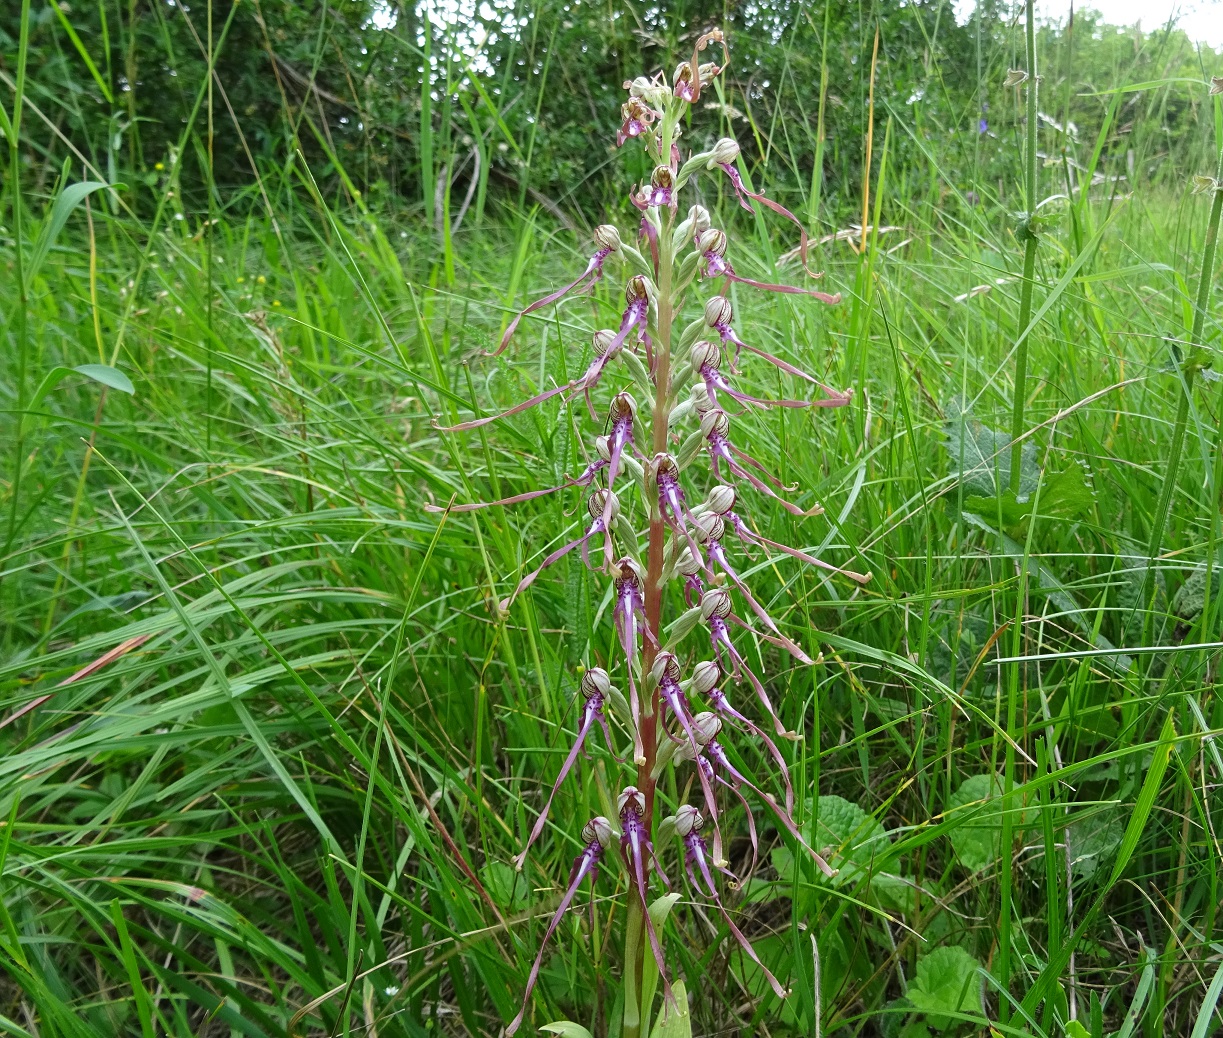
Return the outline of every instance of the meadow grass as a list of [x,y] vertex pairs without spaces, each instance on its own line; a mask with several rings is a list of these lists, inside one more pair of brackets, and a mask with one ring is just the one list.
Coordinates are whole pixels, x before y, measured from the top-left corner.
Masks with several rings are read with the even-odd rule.
[[[511,1016],[582,823],[614,799],[619,765],[596,749],[595,781],[564,787],[528,871],[510,868],[572,736],[579,669],[607,658],[614,641],[605,584],[572,559],[501,615],[495,603],[583,521],[578,490],[506,511],[431,516],[422,509],[548,487],[585,466],[573,414],[551,405],[465,437],[436,435],[430,421],[483,415],[584,369],[590,333],[618,316],[618,279],[529,321],[508,360],[485,358],[515,310],[583,265],[588,245],[543,213],[503,204],[497,218],[437,237],[417,213],[374,212],[343,189],[325,198],[299,159],[266,175],[246,214],[179,218],[173,167],[158,217],[140,221],[103,190],[78,205],[32,278],[17,264],[53,218],[48,198],[24,198],[25,226],[7,228],[1,261],[28,289],[28,306],[5,291],[6,355],[7,424],[23,475],[2,485],[10,526],[0,579],[3,637],[0,1029],[11,1035],[495,1034]],[[1209,1035],[1219,1023],[1220,746],[1218,553],[1223,403],[1217,382],[1184,377],[1183,358],[1219,344],[1218,302],[1195,309],[1211,200],[1169,176],[1077,188],[1046,227],[1025,288],[1022,247],[996,194],[896,113],[878,112],[871,223],[895,229],[820,244],[815,254],[840,307],[733,292],[748,340],[856,393],[847,409],[743,416],[743,445],[825,510],[805,521],[760,509],[761,532],[875,576],[864,589],[778,561],[749,567],[766,609],[820,663],[794,668],[762,642],[782,720],[805,737],[790,748],[802,826],[842,871],[831,883],[810,869],[764,824],[761,866],[733,909],[792,995],[783,1005],[709,917],[673,914],[677,968],[695,989],[695,1034],[921,1034],[934,1029],[1038,1035]],[[593,927],[577,912],[562,928],[539,987],[546,1004],[604,1034],[619,962],[602,938],[623,878]],[[19,418],[46,371],[91,363],[120,368],[135,393],[72,373]],[[768,276],[787,245],[746,219],[758,256],[735,257],[743,273]],[[746,364],[744,386],[781,395],[784,377]],[[1028,379],[1015,405],[1015,343],[1022,338]],[[733,204],[704,185],[709,208],[736,222]],[[1021,412],[1025,439],[1017,451],[1003,429]],[[750,854],[745,830],[731,844],[737,866]],[[902,137],[915,159],[895,165]]]

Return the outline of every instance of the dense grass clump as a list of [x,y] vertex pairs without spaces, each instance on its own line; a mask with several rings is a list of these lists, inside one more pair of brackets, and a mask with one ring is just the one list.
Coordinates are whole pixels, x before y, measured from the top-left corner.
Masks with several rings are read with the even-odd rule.
[[[479,186],[483,220],[455,221],[460,202],[445,185],[442,233],[419,201],[367,201],[339,156],[267,160],[247,192],[192,194],[187,163],[207,163],[209,93],[201,76],[198,111],[134,205],[98,156],[67,155],[49,120],[12,104],[40,68],[18,61],[22,31],[5,21],[7,190],[0,241],[0,536],[0,1032],[13,1036],[495,1034],[511,1019],[585,822],[616,798],[621,766],[596,746],[583,783],[564,786],[526,872],[512,866],[575,733],[581,673],[614,654],[606,582],[570,557],[503,612],[497,603],[586,520],[584,492],[574,488],[503,513],[424,510],[551,487],[585,466],[576,411],[551,403],[460,439],[432,427],[503,407],[586,370],[592,331],[618,321],[622,285],[610,281],[524,322],[507,356],[487,359],[515,311],[581,272],[590,242],[514,187]],[[732,120],[754,95],[733,72],[719,113],[757,187],[776,177],[792,210],[812,217],[812,261],[840,306],[772,294],[743,306],[752,342],[854,392],[852,405],[819,413],[754,412],[735,419],[740,444],[825,508],[811,519],[756,509],[758,532],[874,577],[864,588],[784,561],[746,563],[757,598],[817,665],[803,668],[763,641],[755,649],[783,723],[803,737],[787,745],[802,831],[839,871],[827,879],[760,815],[760,865],[727,907],[791,996],[780,1001],[713,914],[677,913],[668,922],[673,972],[688,979],[691,1034],[856,1035],[1209,1036],[1223,1023],[1221,740],[1223,399],[1211,365],[1221,344],[1219,273],[1203,259],[1219,212],[1220,58],[1201,51],[1200,77],[1126,75],[1080,90],[1048,47],[1034,206],[1025,201],[1022,112],[995,102],[990,132],[932,130],[913,107],[866,107],[854,155],[873,154],[866,183],[797,179],[786,154],[823,155],[820,112],[769,128]],[[542,971],[533,1020],[577,1019],[595,1035],[618,1034],[620,962],[605,936],[630,895],[626,879],[609,867],[593,908],[564,919]],[[785,225],[752,219],[711,179],[697,197],[752,250],[734,257],[740,274],[769,281],[796,277]],[[794,387],[776,369],[746,366],[746,391],[783,397]],[[990,43],[979,65],[991,90],[1021,58]],[[734,868],[746,870],[751,844],[745,826],[726,834]],[[1078,139],[1059,128],[1081,108],[1097,122]],[[1016,408],[1015,349],[1022,340],[1028,374]],[[1032,280],[1022,281],[1026,234],[1036,232]],[[1173,106],[1178,136],[1162,147],[1158,131]],[[853,66],[867,88],[873,40]],[[744,741],[744,767],[768,762]]]

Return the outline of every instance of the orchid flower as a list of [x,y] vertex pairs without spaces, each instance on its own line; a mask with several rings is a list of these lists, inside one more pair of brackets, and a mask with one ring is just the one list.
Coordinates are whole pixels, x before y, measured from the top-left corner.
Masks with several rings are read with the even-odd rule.
[[655,455],[649,470],[656,484],[660,511],[665,521],[674,529],[683,534],[693,554],[699,557],[699,550],[693,538],[688,520],[693,519],[685,501],[684,493],[679,481],[679,467],[672,455],[665,453],[660,453]]
[[522,850],[513,860],[516,870],[521,871],[530,848],[540,835],[547,820],[552,802],[562,782],[575,763],[578,755],[582,751],[589,732],[596,721],[601,725],[607,746],[613,757],[616,756],[610,731],[603,708],[611,687],[610,676],[601,668],[593,668],[582,675],[581,690],[585,700],[581,722],[577,737],[561,768],[546,802],[538,817]]
[[588,500],[588,511],[593,521],[583,536],[561,547],[546,557],[539,567],[522,579],[515,589],[500,605],[501,612],[507,611],[514,600],[539,577],[542,572],[577,547],[581,546],[584,564],[589,568],[590,564],[588,547],[590,539],[600,533],[604,534],[605,554],[610,559],[611,551],[611,524],[619,514],[619,503],[614,493],[606,488],[594,492]]
[[744,775],[734,767],[716,738],[710,740],[704,747],[703,754],[713,765],[715,773],[720,770],[728,776],[727,784],[737,786],[746,786],[769,807],[783,827],[788,831],[813,858],[817,865],[825,875],[830,877],[836,875],[836,870],[832,869],[824,859],[808,845],[788,811],[781,808],[772,796],[762,791]]
[[[750,942],[731,919],[719,895],[711,872],[707,849],[700,834],[704,819],[699,810],[691,805],[684,805],[675,813],[674,826],[685,847],[685,860],[690,881],[696,890],[713,900],[730,932],[748,957],[760,968],[778,997],[785,998],[788,992],[760,960]],[[735,878],[724,869],[718,869],[730,876]]]
[[637,405],[629,393],[620,393],[613,399],[609,412],[611,430],[607,438],[608,456],[608,484],[613,487],[619,474],[624,451],[635,447],[633,440],[633,427],[637,412]]
[[659,971],[662,977],[666,996],[670,998],[670,986],[663,954],[653,922],[648,911],[649,903],[646,877],[651,867],[669,888],[669,882],[659,866],[648,831],[643,822],[645,798],[635,786],[627,786],[620,794],[617,803],[621,825],[621,854],[640,902],[646,929]]
[[582,839],[586,842],[584,848],[575,859],[571,870],[567,889],[549,923],[530,972],[524,994],[522,1006],[505,1031],[507,1038],[511,1038],[521,1026],[533,989],[537,981],[547,942],[570,906],[582,882],[589,876],[592,890],[597,877],[598,867],[606,850],[610,847],[615,836],[615,832],[610,822],[603,815],[590,820],[582,831]]
[[[796,740],[797,735],[787,730],[778,717],[760,680],[747,664],[730,639],[726,618],[731,616],[732,605],[729,594],[722,588],[714,588],[707,591],[701,602],[701,617],[709,626],[714,653],[723,669],[729,671],[737,682],[741,680],[741,675],[746,674],[758,698],[775,725],[775,730],[780,737]],[[729,659],[730,665],[726,666],[725,659]]]
[[800,255],[803,268],[811,277],[819,277],[823,274],[811,272],[808,265],[808,236],[804,225],[795,215],[783,206],[761,194],[750,190],[745,186],[738,170],[734,164],[739,158],[740,148],[737,142],[729,138],[722,138],[715,145],[707,164],[708,169],[721,168],[730,180],[740,206],[749,212],[754,212],[748,198],[766,207],[787,219],[798,228],[800,235]]
[[[610,566],[614,577],[614,621],[624,656],[630,693],[630,711],[634,719],[641,717],[638,690],[633,671],[637,658],[637,638],[639,634],[653,645],[657,645],[657,637],[648,624],[644,602],[643,575],[638,562],[628,557],[623,557]],[[634,761],[640,765],[646,761],[639,726],[634,725]]]
[[693,371],[698,373],[705,385],[711,399],[716,403],[719,390],[741,403],[769,407],[801,408],[843,406],[846,400],[841,398],[807,401],[783,399],[771,400],[755,397],[733,389],[720,370],[720,347],[716,344],[703,340],[695,343],[690,350],[689,358]]
[[585,270],[579,277],[560,289],[536,301],[517,314],[506,329],[497,349],[490,355],[497,356],[504,352],[522,318],[542,308],[558,301],[565,295],[581,286],[593,285],[602,275],[603,266],[608,256],[620,249],[621,241],[618,229],[613,225],[600,225],[594,232],[595,244],[599,247],[590,259]]
[[690,683],[692,689],[705,696],[716,715],[733,719],[763,742],[777,765],[785,784],[787,810],[793,810],[793,791],[787,764],[773,740],[753,722],[734,708],[719,686],[722,675],[721,667],[713,659],[697,662],[693,670]]
[[698,268],[703,278],[716,278],[721,277],[761,290],[778,293],[809,296],[827,305],[835,305],[841,302],[841,295],[776,283],[763,282],[740,276],[725,257],[727,249],[727,238],[723,231],[711,228],[695,237],[694,246],[698,256]]
[[716,478],[722,478],[720,467],[723,463],[732,475],[748,482],[756,489],[777,501],[790,513],[800,518],[817,514],[821,509],[818,505],[807,511],[779,495],[767,483],[741,464],[739,459],[760,470],[768,479],[773,480],[758,462],[734,446],[729,439],[730,418],[721,408],[711,408],[701,416],[701,431],[705,439],[713,473]]
[[641,274],[630,279],[626,288],[627,305],[623,314],[619,330],[608,340],[600,333],[596,333],[594,340],[595,358],[584,375],[563,385],[555,386],[503,412],[459,423],[452,426],[442,426],[434,418],[434,427],[443,432],[468,431],[525,411],[555,396],[567,393],[570,399],[579,391],[588,392],[596,385],[607,362],[623,346],[632,331],[644,331],[648,318],[650,306],[657,293],[651,282]]
[[745,349],[787,373],[816,385],[828,395],[829,402],[821,406],[843,406],[849,403],[852,397],[852,390],[839,391],[821,382],[803,370],[770,353],[743,341],[734,330],[731,324],[734,313],[733,304],[723,295],[713,297],[706,302],[704,311],[705,323],[711,330],[717,331],[724,346],[732,342],[735,347],[731,360],[730,371],[735,372],[741,349]]

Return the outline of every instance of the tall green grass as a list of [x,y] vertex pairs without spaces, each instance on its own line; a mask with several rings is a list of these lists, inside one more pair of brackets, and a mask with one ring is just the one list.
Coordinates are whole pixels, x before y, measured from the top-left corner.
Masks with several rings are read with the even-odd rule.
[[[611,651],[605,586],[575,560],[501,616],[495,603],[580,521],[573,492],[514,510],[436,517],[421,508],[550,486],[583,464],[570,416],[544,409],[465,440],[435,437],[429,419],[516,402],[523,389],[574,377],[590,334],[617,314],[616,280],[530,324],[508,363],[483,359],[513,309],[584,262],[586,242],[490,190],[488,220],[437,236],[428,177],[417,209],[385,214],[297,158],[261,169],[249,216],[185,212],[173,164],[156,184],[164,209],[146,221],[108,203],[74,208],[27,291],[3,293],[6,469],[0,495],[12,531],[0,572],[3,660],[0,664],[0,1031],[13,1035],[494,1034],[511,1017],[536,946],[583,820],[601,811],[618,766],[601,757],[594,783],[561,791],[533,873],[516,876],[509,865],[573,735],[578,669]],[[997,185],[973,179],[963,147],[883,103],[871,222],[901,229],[820,247],[827,283],[847,297],[833,310],[785,298],[752,299],[750,340],[856,390],[854,407],[825,414],[744,416],[744,445],[825,505],[820,518],[772,517],[760,532],[876,575],[860,592],[781,563],[752,574],[771,614],[822,663],[805,671],[768,659],[785,724],[805,733],[792,760],[805,825],[842,871],[831,885],[796,865],[766,826],[760,869],[734,907],[743,928],[794,994],[783,1004],[699,916],[673,916],[697,1034],[957,1033],[1206,1035],[1219,1025],[1220,806],[1219,395],[1212,380],[1190,397],[1178,373],[1191,343],[1213,358],[1221,335],[1217,305],[1195,307],[1211,198],[1188,192],[1187,174],[1212,169],[1221,113],[1203,103],[1197,168],[1149,173],[1158,155],[1137,148],[1135,181],[1089,186],[1091,171],[1124,172],[1126,140],[1063,141],[1071,199],[1034,256],[1035,320],[1023,321],[1020,253]],[[620,964],[576,912],[543,971],[542,999],[603,1035]],[[0,262],[16,276],[55,213],[55,199],[12,181]],[[99,343],[134,395],[73,373],[23,414],[45,373],[95,362]],[[1016,340],[1028,333],[1023,442],[1012,459]],[[787,125],[795,154],[824,146],[817,130]],[[1167,87],[1125,95],[1155,118]],[[1177,480],[1168,480],[1181,402],[1187,401]],[[734,257],[742,272],[773,275],[765,258]],[[736,869],[748,858],[746,830],[731,844]],[[708,196],[725,220],[741,219],[725,198]],[[1004,74],[1004,55],[985,54],[988,76]],[[790,244],[763,239],[761,257]]]

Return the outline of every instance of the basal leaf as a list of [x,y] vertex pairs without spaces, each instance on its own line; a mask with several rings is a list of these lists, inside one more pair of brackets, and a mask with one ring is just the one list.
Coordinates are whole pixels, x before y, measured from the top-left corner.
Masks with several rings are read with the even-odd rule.
[[979,1009],[982,982],[977,972],[979,965],[976,959],[962,947],[951,945],[935,949],[919,960],[913,981],[909,984],[906,995],[915,1007],[926,1014],[927,1023],[938,1030],[946,1030],[953,1022],[948,1014],[973,1012]]

